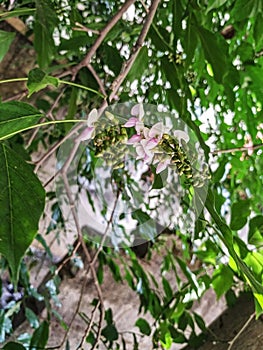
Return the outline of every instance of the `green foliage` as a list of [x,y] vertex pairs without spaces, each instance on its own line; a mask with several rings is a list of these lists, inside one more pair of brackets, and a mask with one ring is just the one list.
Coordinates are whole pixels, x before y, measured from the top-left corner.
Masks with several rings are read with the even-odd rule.
[[[155,222],[160,196],[170,178],[168,168],[156,175],[155,166],[151,167],[136,180],[121,166],[113,172],[110,180],[103,183],[107,189],[112,183],[135,225],[129,232],[123,223],[128,217],[124,209],[108,221],[109,230],[116,224],[116,235],[140,237],[149,241],[144,258],[144,266],[136,256],[136,249],[99,247],[99,240],[89,241],[89,228],[83,230],[83,236],[88,248],[96,258],[95,284],[98,288],[105,283],[105,274],[110,271],[116,283],[126,283],[138,296],[139,306],[137,319],[127,344],[126,334],[117,328],[113,308],[106,309],[104,318],[97,324],[97,318],[80,311],[80,315],[90,328],[83,339],[94,347],[97,342],[111,349],[127,349],[131,342],[134,349],[140,349],[140,340],[143,336],[151,338],[153,348],[171,349],[173,343],[187,344],[195,349],[203,344],[206,331],[205,320],[193,310],[194,300],[201,300],[208,288],[213,288],[218,299],[225,295],[228,306],[234,305],[239,290],[251,290],[255,298],[255,309],[258,317],[263,311],[263,245],[262,168],[263,128],[262,123],[263,9],[261,0],[160,1],[143,44],[137,41],[144,29],[144,20],[148,12],[140,2],[135,2],[135,15],[128,19],[121,15],[109,31],[106,26],[124,3],[119,1],[63,2],[59,0],[22,1],[11,3],[3,0],[0,21],[16,16],[29,27],[28,36],[34,33],[35,65],[26,78],[17,73],[17,78],[11,79],[4,77],[0,84],[27,82],[28,95],[30,103],[22,102],[16,93],[8,101],[1,95],[0,112],[0,235],[1,270],[4,276],[9,269],[13,285],[25,288],[22,300],[13,300],[0,310],[0,342],[4,342],[12,330],[12,318],[22,309],[33,333],[22,343],[9,342],[3,348],[7,350],[44,349],[48,341],[50,324],[54,315],[66,331],[69,327],[58,311],[52,308],[53,303],[60,306],[59,295],[60,276],[56,272],[62,267],[53,262],[52,248],[47,244],[45,234],[53,235],[58,242],[64,240],[67,224],[54,192],[45,193],[44,185],[40,181],[41,158],[35,169],[31,159],[35,151],[42,150],[43,155],[55,154],[59,143],[68,147],[72,139],[69,133],[71,124],[82,122],[93,108],[105,107],[106,102],[137,102],[160,105],[172,111],[177,125],[184,122],[192,133],[197,155],[203,154],[210,167],[211,179],[207,183],[207,198],[196,188],[194,200],[192,187],[182,198],[172,187],[173,193],[166,194],[167,203],[176,198],[182,219],[192,201],[203,209],[192,227],[193,218],[189,216],[182,225],[172,224],[157,237],[162,230]],[[107,162],[96,153],[95,146],[116,144],[115,152],[121,145],[113,132],[116,121],[112,118],[94,143],[88,147],[81,143],[81,151],[84,155],[79,162],[80,175],[75,182],[78,194],[85,192],[92,216],[98,213],[106,221],[111,216],[101,183],[95,183],[100,176],[95,172]],[[28,257],[33,254],[29,249],[35,236],[51,261],[51,277],[40,290],[31,285]],[[8,51],[16,34],[0,30],[0,63]],[[48,321],[40,321],[39,316],[27,304],[27,297],[46,303]],[[152,254],[162,255],[161,276],[146,270]],[[68,258],[74,269],[82,268],[86,261],[70,246]],[[46,199],[51,210],[45,214],[50,220],[44,233],[38,230]],[[143,186],[155,191],[156,206],[144,202]],[[98,297],[91,305],[96,312],[102,312]],[[120,89],[111,96],[119,81],[123,81]],[[126,128],[125,137],[132,137],[132,132]],[[98,199],[103,203],[99,210],[96,205]],[[130,111],[119,118],[130,118]],[[71,349],[70,338],[64,347]],[[70,207],[77,197],[72,200],[66,199]],[[130,58],[135,59],[128,72]],[[170,212],[171,220],[176,213]],[[198,328],[203,334],[197,335]],[[191,168],[196,168],[193,160]]]
[[50,85],[57,87],[59,86],[59,79],[48,75],[40,69],[36,68],[32,70],[31,70],[28,75],[28,80],[27,85],[29,93],[28,97],[29,97],[34,93],[39,91]]
[[0,124],[1,128],[0,133],[0,140],[3,140],[12,136],[34,125],[38,122],[42,115],[39,111],[32,106],[26,103],[18,101],[11,101],[13,102],[0,103]]
[[44,208],[45,198],[45,192],[40,182],[32,170],[31,166],[26,163],[23,159],[6,144],[2,143],[0,146],[0,162],[3,168],[0,177],[0,183],[1,191],[0,204],[2,209],[0,214],[1,218],[0,223],[0,251],[7,260],[12,273],[12,278],[15,284],[17,283],[18,274],[21,260],[37,233],[39,220]]
[[25,350],[25,348],[22,344],[15,342],[9,342],[2,348],[5,350]]
[[47,343],[49,335],[49,325],[47,321],[45,321],[41,323],[41,324],[34,332],[31,339],[30,344],[30,349],[32,350],[36,350],[40,348],[44,349]]
[[0,62],[2,61],[6,53],[7,53],[10,46],[15,36],[15,33],[13,32],[7,32],[0,30]]

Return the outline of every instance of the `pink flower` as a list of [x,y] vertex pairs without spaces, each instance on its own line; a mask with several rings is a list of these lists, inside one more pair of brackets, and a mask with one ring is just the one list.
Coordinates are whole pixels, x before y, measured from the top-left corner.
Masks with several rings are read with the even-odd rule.
[[151,148],[149,148],[148,141],[147,139],[144,139],[140,141],[140,142],[136,147],[137,159],[143,159],[146,165],[152,162],[154,155],[154,154],[151,150]]
[[99,117],[97,109],[93,109],[89,114],[87,120],[87,128],[84,129],[81,133],[79,137],[80,142],[81,141],[85,141],[91,139],[95,136],[95,127],[97,120],[98,122]]
[[[131,110],[131,113],[132,117],[128,119],[128,120],[124,125],[124,127],[130,128],[128,127],[135,127],[136,129],[137,123],[142,123],[142,119],[144,115],[143,105],[142,104],[138,104],[134,106],[133,106]],[[136,130],[137,132],[137,129]]]
[[128,145],[132,145],[137,143],[141,141],[142,137],[141,135],[136,134],[134,135],[129,139],[128,140],[126,143]]
[[132,117],[124,124],[124,127],[130,128],[128,127],[134,127],[138,121],[138,118]]
[[150,138],[154,138],[160,141],[162,138],[164,133],[166,133],[171,129],[167,127],[162,123],[164,122],[159,122],[155,124],[154,124],[149,131],[149,136]]

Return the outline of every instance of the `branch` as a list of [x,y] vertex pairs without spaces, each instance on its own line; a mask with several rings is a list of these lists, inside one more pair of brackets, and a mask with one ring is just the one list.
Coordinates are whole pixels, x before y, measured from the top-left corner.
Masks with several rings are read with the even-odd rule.
[[263,142],[262,144],[258,144],[253,146],[250,146],[246,147],[246,146],[234,148],[222,150],[216,150],[211,152],[212,155],[227,153],[237,152],[242,151],[246,151],[255,150],[259,149],[263,147]]
[[146,19],[141,32],[135,45],[133,49],[133,52],[130,57],[125,63],[122,68],[122,70],[118,77],[115,80],[112,85],[112,91],[109,98],[109,101],[112,101],[118,90],[128,74],[142,47],[149,30],[156,12],[158,6],[160,2],[160,0],[153,0],[150,8],[149,9]]
[[255,311],[249,318],[238,333],[236,335],[229,343],[229,346],[227,350],[231,350],[233,346],[236,341],[244,331],[249,325],[251,321],[255,318]]
[[89,69],[91,73],[94,77],[98,84],[101,91],[104,96],[107,96],[107,94],[105,90],[104,86],[102,82],[94,68],[93,68],[91,64],[88,65],[88,69]]
[[108,23],[101,31],[99,35],[94,43],[91,47],[85,58],[76,66],[72,68],[71,75],[72,73],[72,79],[74,80],[79,70],[84,67],[88,67],[93,56],[96,52],[99,47],[102,43],[107,35],[110,31],[116,24],[121,18],[122,16],[127,10],[135,1],[136,0],[127,0],[125,3],[113,17]]

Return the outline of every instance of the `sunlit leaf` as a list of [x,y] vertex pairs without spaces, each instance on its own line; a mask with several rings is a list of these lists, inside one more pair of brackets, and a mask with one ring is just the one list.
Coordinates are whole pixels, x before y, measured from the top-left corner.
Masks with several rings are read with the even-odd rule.
[[39,91],[45,88],[49,85],[56,87],[60,86],[59,85],[59,79],[48,75],[40,69],[39,68],[35,68],[29,72],[27,86],[29,92],[28,97],[29,97],[34,93]]

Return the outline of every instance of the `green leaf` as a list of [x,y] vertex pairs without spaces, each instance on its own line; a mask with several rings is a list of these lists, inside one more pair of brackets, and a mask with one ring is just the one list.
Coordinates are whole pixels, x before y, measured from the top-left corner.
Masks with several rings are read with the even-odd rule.
[[226,157],[222,157],[220,160],[218,168],[216,170],[213,175],[213,181],[214,183],[218,183],[222,178],[225,173],[225,169],[226,165],[228,162],[228,158]]
[[226,0],[209,0],[209,2],[206,12],[207,15],[211,10],[215,10],[218,11],[218,8],[225,4],[228,1]]
[[162,282],[165,294],[168,300],[170,300],[173,296],[173,292],[171,287],[170,284],[167,279],[163,276],[162,278]]
[[168,175],[168,169],[165,169],[165,170],[158,174],[155,174],[154,179],[153,186],[152,184],[152,189],[161,189],[166,186],[165,185]]
[[44,68],[48,66],[52,59],[55,46],[53,38],[53,33],[54,29],[58,22],[58,20],[56,16],[56,12],[53,7],[51,0],[36,0],[36,10],[34,28],[34,36],[35,34],[34,42],[34,46],[37,53],[37,60],[40,68]]
[[118,333],[116,327],[112,324],[110,324],[105,327],[104,327],[102,331],[102,335],[108,340],[106,341],[110,341],[110,342],[114,341],[118,339]]
[[226,58],[228,50],[226,42],[221,38],[219,34],[214,34],[206,29],[198,26],[196,28],[200,38],[204,52],[206,60],[212,65],[215,80],[219,83],[222,83],[225,75],[227,74],[229,69],[229,65]]
[[170,333],[174,343],[177,343],[182,344],[186,342],[187,342],[187,340],[183,333],[182,333],[175,329],[176,328],[170,325],[169,328]]
[[112,70],[116,77],[119,73],[120,73],[123,61],[118,50],[114,47],[105,44],[102,48],[102,57],[106,65]]
[[84,47],[92,43],[92,38],[90,37],[85,33],[82,33],[69,39],[68,40],[64,39],[61,40],[61,43],[59,47],[59,50],[71,51],[76,51],[80,49],[82,47]]
[[25,309],[25,313],[26,317],[29,322],[31,327],[35,328],[39,327],[39,322],[37,317],[35,313],[30,309],[26,307]]
[[27,128],[36,124],[39,120],[42,115],[39,111],[30,105],[26,103],[17,101],[10,101],[12,102],[0,103],[0,140],[7,138]]
[[258,13],[262,11],[262,0],[236,0],[233,7],[231,14],[231,18],[233,18],[237,21],[242,21],[240,20],[246,19],[250,17],[253,17]]
[[132,82],[133,81],[136,79],[140,79],[144,72],[148,67],[148,63],[149,59],[148,54],[148,50],[146,46],[143,46],[139,52],[139,53],[131,69],[128,74],[126,79]]
[[135,326],[137,326],[139,328],[141,333],[147,335],[148,337],[151,333],[151,328],[149,324],[145,319],[141,318],[140,318],[136,321]]
[[234,274],[232,270],[229,266],[223,264],[219,266],[219,268],[214,271],[213,276],[212,285],[216,293],[218,299],[225,293],[230,289],[233,283],[233,278]]
[[246,224],[248,216],[249,216],[250,212],[250,200],[241,200],[241,201],[233,203],[233,205],[231,207],[231,215],[230,228],[233,230],[238,230],[240,229]]
[[0,30],[0,62],[1,62],[8,51],[11,44],[15,37],[15,32],[7,32]]
[[0,21],[2,21],[6,19],[7,18],[15,17],[23,15],[30,15],[34,14],[35,10],[34,8],[24,8],[20,7],[20,8],[12,10],[13,11],[1,12],[0,15]]
[[165,55],[161,60],[161,68],[164,74],[166,79],[170,82],[172,89],[176,89],[175,90],[180,87],[180,83],[178,77],[177,71],[174,62],[169,62],[168,58]]
[[34,173],[32,167],[28,164],[15,152],[4,144],[0,144],[0,162],[1,166],[0,179],[0,252],[7,260],[12,273],[12,278],[15,285],[18,278],[19,267],[21,260],[32,241],[37,233],[39,220],[44,208],[45,200],[45,192],[40,182]]
[[132,214],[132,218],[138,221],[139,225],[138,227],[141,237],[147,240],[149,240],[153,239],[156,235],[157,234],[155,221],[146,213],[141,210],[142,209],[136,209]]
[[185,276],[191,285],[191,286],[196,292],[198,296],[198,284],[196,278],[196,276],[191,271],[187,265],[185,261],[184,261],[178,257],[175,257],[176,260]]
[[257,246],[262,246],[263,244],[263,216],[259,215],[250,220],[249,223],[249,224],[248,243]]
[[195,51],[198,43],[197,38],[196,30],[194,25],[191,22],[191,20],[192,16],[189,16],[187,23],[187,27],[185,31],[185,36],[183,41],[182,44],[184,46],[187,57],[186,58],[186,65],[188,66],[191,62],[194,56]]
[[27,84],[27,87],[29,91],[28,97],[29,97],[34,93],[39,91],[45,88],[49,85],[56,87],[60,86],[59,85],[59,79],[48,75],[40,69],[39,68],[35,68],[29,72]]
[[214,197],[210,188],[208,192],[205,206],[216,224],[219,230],[219,231],[216,230],[219,237],[228,250],[230,255],[234,261],[239,270],[252,289],[253,292],[263,294],[263,289],[262,285],[250,269],[235,252],[233,244],[233,239],[231,230],[221,218],[216,211],[214,205]]
[[49,325],[47,321],[44,321],[34,332],[31,339],[30,344],[30,350],[33,350],[44,349],[47,343],[49,335]]
[[24,346],[22,344],[15,342],[8,342],[3,348],[3,350],[26,350]]
[[194,311],[193,315],[194,313],[194,318],[198,326],[202,332],[206,332],[207,329],[204,321],[202,317],[196,313]]
[[254,27],[253,35],[254,37],[256,48],[257,51],[261,49],[263,45],[263,33],[262,29],[263,17],[263,13],[258,13],[256,19]]

